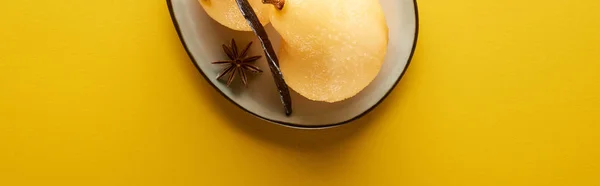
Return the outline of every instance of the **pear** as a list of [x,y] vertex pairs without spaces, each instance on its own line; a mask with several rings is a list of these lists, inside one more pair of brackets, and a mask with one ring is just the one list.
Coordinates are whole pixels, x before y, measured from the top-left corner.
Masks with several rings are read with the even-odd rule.
[[[241,31],[251,31],[251,27],[250,27],[240,11],[236,3],[236,0],[198,0],[208,15],[213,19],[219,23],[231,29]],[[269,23],[270,16],[273,10],[271,5],[262,4],[262,0],[249,0],[250,4],[253,8],[262,25],[265,25]]]
[[282,38],[282,43],[278,53],[281,71],[289,87],[301,95],[313,101],[336,102],[355,96],[374,80],[381,68],[387,51],[388,37],[388,29],[383,11],[378,0],[266,0],[274,4],[271,19],[271,23]]

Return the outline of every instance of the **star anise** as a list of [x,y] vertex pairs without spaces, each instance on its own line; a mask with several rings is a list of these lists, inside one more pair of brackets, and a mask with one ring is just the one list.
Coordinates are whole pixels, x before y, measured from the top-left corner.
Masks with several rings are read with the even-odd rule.
[[255,62],[263,56],[255,56],[247,57],[249,50],[252,44],[252,41],[246,46],[244,50],[238,53],[238,49],[234,39],[231,39],[231,47],[224,44],[222,45],[223,49],[229,58],[230,60],[212,62],[212,64],[219,64],[230,65],[224,69],[216,78],[218,79],[228,74],[230,74],[227,81],[227,86],[229,86],[235,78],[236,74],[240,74],[240,77],[245,87],[248,83],[246,72],[247,71],[254,73],[259,73],[263,72],[258,67],[249,63]]

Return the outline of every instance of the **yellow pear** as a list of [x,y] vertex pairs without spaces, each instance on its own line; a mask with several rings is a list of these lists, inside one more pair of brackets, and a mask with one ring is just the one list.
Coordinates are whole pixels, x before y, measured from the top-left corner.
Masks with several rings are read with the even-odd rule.
[[[245,31],[251,31],[251,29],[241,12],[236,3],[236,0],[198,0],[208,15],[213,19],[219,23],[225,26],[234,30]],[[262,24],[265,25],[269,23],[270,16],[273,9],[271,5],[266,5],[262,3],[262,0],[249,0],[249,2],[259,19]]]
[[282,73],[289,87],[301,95],[311,100],[329,102],[337,102],[355,96],[374,80],[379,72],[382,65],[387,51],[388,35],[388,29],[383,11],[378,0],[269,0],[282,8],[275,8],[270,21],[282,38],[281,48],[278,54]]

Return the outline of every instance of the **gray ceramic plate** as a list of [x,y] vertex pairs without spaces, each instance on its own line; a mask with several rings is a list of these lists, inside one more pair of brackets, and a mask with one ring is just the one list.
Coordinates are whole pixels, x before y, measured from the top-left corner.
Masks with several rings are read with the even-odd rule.
[[[292,91],[293,113],[290,117],[285,115],[272,77],[268,70],[268,65],[264,58],[255,63],[262,69],[267,69],[266,73],[250,76],[248,88],[243,88],[240,82],[235,81],[230,88],[223,82],[214,78],[222,70],[220,66],[213,65],[209,62],[227,59],[220,45],[227,44],[234,37],[239,47],[251,41],[255,43],[249,53],[263,55],[263,52],[255,35],[251,32],[242,32],[230,30],[214,21],[206,14],[197,0],[166,0],[176,29],[186,50],[200,72],[222,95],[233,103],[249,113],[265,120],[282,125],[301,128],[322,128],[335,126],[347,123],[364,115],[377,106],[392,90],[401,78],[407,68],[415,48],[418,30],[418,14],[415,0],[379,0],[385,13],[390,35],[386,60],[377,78],[365,89],[354,97],[334,104],[311,101]],[[265,26],[276,50],[279,46],[279,36],[270,25]]]

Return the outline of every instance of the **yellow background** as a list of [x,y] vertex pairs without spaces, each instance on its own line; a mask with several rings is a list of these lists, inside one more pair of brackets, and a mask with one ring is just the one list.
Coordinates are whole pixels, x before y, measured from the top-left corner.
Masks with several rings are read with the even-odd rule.
[[295,130],[273,125],[249,116],[216,93],[194,68],[176,35],[164,0],[81,1],[1,0],[0,5],[0,185],[12,186],[21,185],[128,185],[389,185],[414,186],[563,186],[600,186],[600,0],[419,0],[421,27],[417,50],[407,74],[386,101],[365,117],[345,127],[318,131]]

